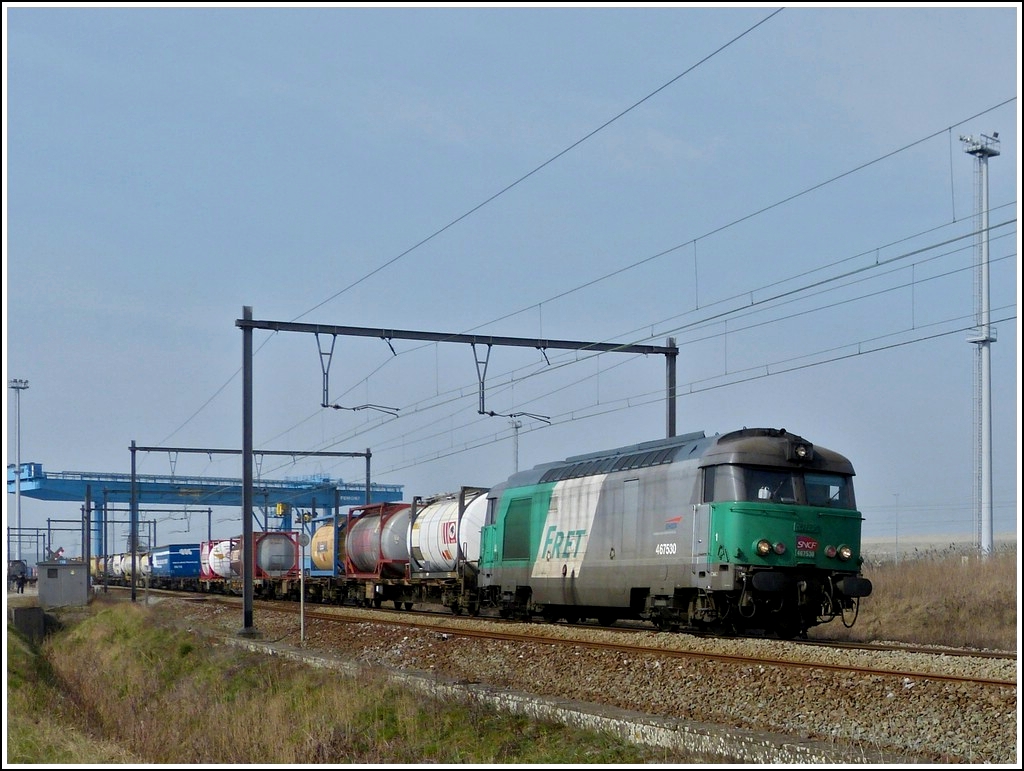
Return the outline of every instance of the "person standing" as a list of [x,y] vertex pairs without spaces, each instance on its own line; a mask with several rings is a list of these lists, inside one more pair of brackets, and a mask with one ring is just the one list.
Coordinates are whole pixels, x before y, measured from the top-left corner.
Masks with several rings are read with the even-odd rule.
[[26,581],[26,577],[24,574],[20,574],[17,579],[17,593],[23,594]]

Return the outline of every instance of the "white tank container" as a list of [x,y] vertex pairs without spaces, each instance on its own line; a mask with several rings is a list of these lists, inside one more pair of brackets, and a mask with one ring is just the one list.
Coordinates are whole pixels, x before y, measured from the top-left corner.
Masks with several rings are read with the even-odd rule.
[[208,558],[210,570],[216,575],[222,578],[233,578],[241,575],[241,561],[240,546],[229,540],[218,542],[211,547]]
[[467,502],[461,523],[458,518],[459,508],[459,495],[446,496],[432,501],[418,511],[409,533],[410,538],[409,551],[413,568],[417,572],[450,572],[456,569],[460,544],[465,558],[473,563],[480,559],[480,536],[486,513],[487,497],[482,491],[471,497],[467,493]]
[[299,551],[297,536],[289,532],[265,532],[254,535],[257,572],[262,571],[263,576],[272,577],[279,577],[298,571]]
[[375,572],[380,561],[407,562],[409,558],[407,532],[410,516],[409,508],[405,507],[389,516],[387,511],[383,523],[380,511],[368,512],[351,522],[346,540],[346,547],[349,559],[358,571],[368,573]]
[[[145,571],[148,570],[148,554],[144,553],[135,553],[135,575],[140,576],[145,575]],[[132,553],[123,553],[121,557],[120,575],[129,578],[133,577],[132,566]]]

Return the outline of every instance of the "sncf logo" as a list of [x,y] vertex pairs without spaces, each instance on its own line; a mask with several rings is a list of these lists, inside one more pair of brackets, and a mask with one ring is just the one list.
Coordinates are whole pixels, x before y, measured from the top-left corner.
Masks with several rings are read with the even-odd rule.
[[818,540],[808,536],[798,535],[796,542],[796,548],[798,552],[816,552],[819,546]]

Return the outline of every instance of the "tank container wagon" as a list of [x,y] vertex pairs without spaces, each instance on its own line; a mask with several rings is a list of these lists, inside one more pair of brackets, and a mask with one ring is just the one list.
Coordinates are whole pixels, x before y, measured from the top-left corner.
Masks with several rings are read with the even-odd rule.
[[[266,598],[287,598],[293,595],[297,600],[301,577],[299,533],[291,531],[261,531],[253,534],[253,586],[255,595]],[[202,590],[241,595],[243,591],[243,537],[201,542],[200,582]]]

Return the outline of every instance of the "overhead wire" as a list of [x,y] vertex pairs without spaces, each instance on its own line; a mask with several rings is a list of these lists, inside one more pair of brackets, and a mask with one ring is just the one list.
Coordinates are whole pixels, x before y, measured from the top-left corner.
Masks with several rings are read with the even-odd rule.
[[336,299],[364,281],[388,267],[509,191],[588,140],[650,99],[725,50],[763,24],[782,12],[783,8],[778,8],[698,61],[622,111],[497,192],[428,236],[345,287],[296,317],[293,321],[306,317],[315,310]]
[[[977,231],[967,233],[904,252],[872,263],[866,266],[860,266],[837,275],[819,279],[814,282],[749,303],[739,308],[730,308],[710,316],[705,315],[695,321],[666,329],[656,334],[652,333],[639,338],[632,336],[639,328],[625,334],[628,340],[624,345],[641,343],[651,339],[679,333],[688,329],[694,329],[729,318],[734,318],[778,304],[787,297],[806,296],[810,290],[828,285],[845,278],[854,278],[861,274],[914,257],[977,235]],[[851,257],[845,257],[823,266],[797,274],[758,288],[744,290],[728,297],[713,301],[703,306],[704,311],[738,298],[744,298],[771,288],[790,283],[795,280],[816,274],[830,267],[837,267],[857,258],[877,254],[881,251],[949,226],[951,222],[944,225],[933,227],[860,253]],[[438,403],[430,402],[432,408],[463,398],[472,386],[467,384],[450,389],[449,393],[458,393],[456,398]],[[403,415],[407,418],[423,410],[415,405],[423,405],[424,401],[402,406]],[[663,324],[680,317],[679,315],[643,325],[642,329]],[[1008,220],[990,226],[988,230],[993,231],[1015,222],[1017,220]],[[377,372],[395,360],[395,355],[384,360],[372,373]],[[491,377],[493,391],[499,387],[493,384],[510,373],[500,373]],[[540,371],[551,372],[555,366],[551,361]],[[942,254],[922,260],[919,264],[938,259]],[[313,413],[299,423],[304,423],[319,413]],[[452,416],[445,416],[434,422],[446,420]],[[681,315],[686,316],[699,309],[695,309]],[[1003,208],[1007,204],[995,207],[993,211]],[[411,350],[417,350],[426,346],[417,346]],[[278,437],[293,430],[289,428]],[[388,421],[373,424],[378,426]],[[558,363],[558,356],[552,360]],[[401,356],[409,351],[396,354]],[[407,439],[409,434],[402,433]],[[918,279],[919,283],[927,279]],[[831,288],[825,291],[835,291]]]
[[[830,287],[822,291],[832,292],[858,281],[878,278],[875,274],[866,277],[862,275],[866,272],[893,265],[898,262],[933,251],[943,246],[955,243],[976,236],[977,232],[971,232],[902,253],[882,260],[877,260],[872,264],[855,268],[840,274],[831,276],[800,287],[749,303],[739,308],[732,308],[711,316],[705,316],[695,321],[640,338],[632,336],[637,329],[624,334],[631,344],[641,343],[654,337],[661,337],[682,332],[686,330],[693,330],[729,319],[739,318],[761,312],[767,308],[776,306],[785,299],[799,295],[808,296],[808,291],[851,277],[854,281],[838,287]],[[791,276],[755,289],[746,289],[729,297],[717,300],[704,306],[704,310],[740,298],[744,298],[758,292],[818,273],[825,269],[842,265],[854,259],[878,253],[880,251],[948,226],[948,223],[897,240],[850,257],[845,257],[823,266]],[[401,409],[405,417],[409,417],[425,410],[460,401],[470,392],[475,395],[474,386],[467,385],[457,386],[439,395],[453,394],[452,398],[442,398],[439,402],[436,397],[404,405]],[[502,393],[501,378],[515,375],[516,369],[506,373],[499,373],[491,377],[492,393]],[[733,334],[796,316],[791,315],[732,330]],[[320,411],[311,414],[291,428],[273,438],[279,438],[315,417]],[[359,383],[365,383],[366,379],[394,360],[395,357],[388,357],[364,379]],[[904,286],[923,283],[936,277],[924,277],[914,282],[879,291],[884,292]],[[550,361],[538,371],[550,372],[559,366],[557,356],[553,365]],[[665,324],[680,316],[675,316],[649,324],[645,324],[643,328]],[[996,230],[1016,221],[1009,220],[990,226],[989,230]],[[913,264],[920,264],[938,259],[948,253],[940,253]],[[425,425],[426,427],[450,419],[453,415],[445,415]],[[863,299],[869,295],[862,296],[843,301],[845,303]],[[386,419],[373,423],[373,427],[387,424]],[[320,448],[335,446],[336,442],[331,441]],[[564,390],[575,385],[571,382],[558,390]],[[955,272],[959,272],[970,268],[962,268]],[[431,433],[430,437],[434,438],[438,436]],[[564,353],[563,358],[572,355]],[[895,270],[905,270],[903,266]],[[720,336],[719,332],[711,336]],[[353,386],[344,395],[352,390]]]
[[[529,307],[550,303],[664,256],[759,215],[898,154],[1002,106],[1015,100],[1009,99],[939,131],[917,140],[798,192],[749,214],[726,223],[688,241],[668,248],[618,269],[537,302],[530,303]],[[553,162],[649,99],[777,14],[780,8],[742,33],[623,111],[481,203],[403,252],[295,318],[302,318],[387,267],[443,232]],[[231,377],[179,427],[160,443],[166,442],[180,431],[211,403],[241,371],[240,366]],[[471,331],[521,313],[522,309],[471,328]],[[388,365],[395,357],[390,357],[381,362],[361,383]],[[311,414],[278,436],[286,434],[315,417],[320,411]],[[255,351],[261,350],[276,333],[272,333]],[[643,327],[667,323],[669,318]],[[709,323],[711,319],[701,319],[698,323]],[[345,394],[349,393],[358,384],[353,384]],[[754,291],[761,291],[767,287],[763,287]]]
[[[969,331],[974,326],[973,322],[964,326],[872,348],[868,350],[859,349],[853,352],[841,353],[810,363],[784,367],[778,366],[795,360],[785,360],[737,371],[745,376],[698,387],[693,386],[706,381],[694,381],[684,393],[690,395],[713,390],[825,364],[902,347]],[[632,397],[627,407],[607,405],[599,411],[574,410],[550,416],[552,426],[585,419],[589,419],[663,401],[665,392],[659,390]],[[437,460],[484,447],[493,441],[493,431],[485,435],[464,441],[462,446],[424,455],[411,460],[375,470],[379,477],[416,467],[426,462]],[[862,345],[865,341],[844,344],[818,353],[836,352]],[[992,321],[998,323],[1017,319],[1016,313],[1011,313]],[[676,391],[682,391],[687,384],[680,384]],[[546,430],[546,426],[531,430]]]
[[[919,256],[970,237],[976,234],[968,234],[934,243],[927,247],[912,249],[865,267],[859,267],[834,276],[807,284],[797,289],[779,293],[759,301],[718,313],[665,331],[661,335],[677,334],[686,330],[696,330],[726,319],[733,319],[753,315],[789,302],[843,289],[860,282],[878,278],[877,274],[864,276],[865,270],[891,272],[904,269],[908,266],[894,267],[896,263],[912,257]],[[450,398],[423,400],[402,406],[403,416],[409,417],[423,410],[422,405],[428,404],[427,409],[432,409],[459,401],[465,397],[472,387],[468,384],[450,389],[444,393],[453,394]],[[839,304],[846,304],[909,286],[919,285],[960,272],[971,269],[971,265],[936,275],[918,278],[911,281],[843,300]],[[822,306],[763,321],[730,331],[735,333],[835,307],[837,302],[829,306]],[[492,376],[491,392],[500,393],[504,387],[502,378],[515,376],[519,369]],[[577,360],[562,362],[556,355],[547,365],[536,371],[547,373],[572,364]],[[419,430],[451,419],[457,413],[452,413],[420,426]],[[913,265],[929,262],[955,252],[947,252],[933,256],[928,256]],[[548,396],[558,391],[573,387],[581,381],[576,381],[544,394]],[[720,331],[706,337],[681,343],[680,347],[704,339],[721,336]],[[854,280],[842,285],[829,287],[829,284],[849,278]],[[408,429],[402,428],[403,441],[408,442],[410,438]],[[651,338],[630,338],[630,344],[639,343]],[[1010,220],[991,227],[992,230],[1016,221]],[[746,297],[752,290],[746,290],[733,297]],[[847,262],[849,258],[844,258],[832,264],[839,265]],[[379,421],[373,427],[385,425],[388,421]],[[427,434],[425,438],[436,438],[439,434]],[[792,279],[787,279],[769,286],[781,284]],[[798,274],[803,277],[817,271]],[[573,354],[563,354],[561,358],[566,359]],[[604,355],[595,353],[588,356],[593,357]],[[343,441],[338,436],[331,441]],[[895,243],[900,243],[909,239],[901,239]],[[350,439],[354,435],[348,434],[345,438]],[[525,374],[520,380],[531,376]],[[589,374],[580,380],[589,379]],[[877,250],[872,250],[863,254],[869,254]],[[924,232],[934,232],[934,228]],[[324,446],[334,446],[330,442]],[[964,247],[954,251],[963,251]],[[993,263],[1001,261],[997,258]]]
[[[887,339],[906,333],[905,329],[870,338],[851,341],[819,351],[731,371],[712,377],[677,386],[677,393],[690,394],[711,390],[769,376],[841,360],[856,355],[863,355],[916,342],[922,342],[951,334],[960,334],[970,327],[960,325],[954,329],[921,335],[911,340],[879,346],[864,350],[865,344]],[[588,412],[585,417],[595,417],[664,400],[664,391],[658,390],[618,398],[599,412]],[[403,431],[398,441],[377,443],[377,452],[420,443],[469,427],[471,423],[467,421],[460,426],[450,427],[434,433],[412,437],[408,431]],[[886,288],[870,294],[877,295],[899,290],[914,283],[923,283],[969,269],[965,267],[942,274]],[[972,319],[972,313],[958,318],[951,318],[930,324],[914,326],[915,331],[922,332],[935,327]],[[586,406],[552,416],[552,425],[562,423],[567,415],[572,415],[571,420],[580,420]],[[796,314],[760,322],[755,326],[762,326],[809,313],[823,311],[835,306],[820,306]],[[465,450],[479,448],[481,442],[493,441],[495,432],[487,432],[480,437],[463,445]],[[427,458],[447,457],[459,451],[452,450],[441,454],[429,453],[419,456],[416,462],[426,462]],[[578,381],[541,394],[530,401],[538,401],[558,391],[578,385]],[[454,413],[439,418],[428,425],[441,423],[452,418]],[[816,356],[816,361],[800,364],[793,363]],[[992,260],[997,263],[1015,256],[1011,254]],[[855,348],[855,352],[825,356],[838,351],[847,351]],[[842,302],[853,302],[871,295],[863,295]],[[1016,315],[1007,315],[996,322],[1013,319]],[[363,433],[354,429],[347,439]],[[1005,306],[994,310],[1005,311],[1013,306]],[[615,402],[627,402],[625,406],[614,406]],[[401,470],[409,466],[402,465],[393,470]],[[757,373],[750,377],[742,375],[750,372]],[[378,474],[391,473],[382,471],[378,467]],[[612,367],[626,365],[625,361]],[[346,438],[334,437],[339,442]]]
[[[389,267],[495,200],[582,144],[638,107],[728,48],[780,13],[785,8],[778,8],[661,85],[602,124],[483,201],[432,233],[292,319],[294,321],[304,318],[314,311],[341,296],[383,270]],[[163,444],[174,437],[214,400],[242,371],[240,366],[219,389],[187,419],[159,443]],[[268,338],[254,351],[254,355],[269,342]]]

